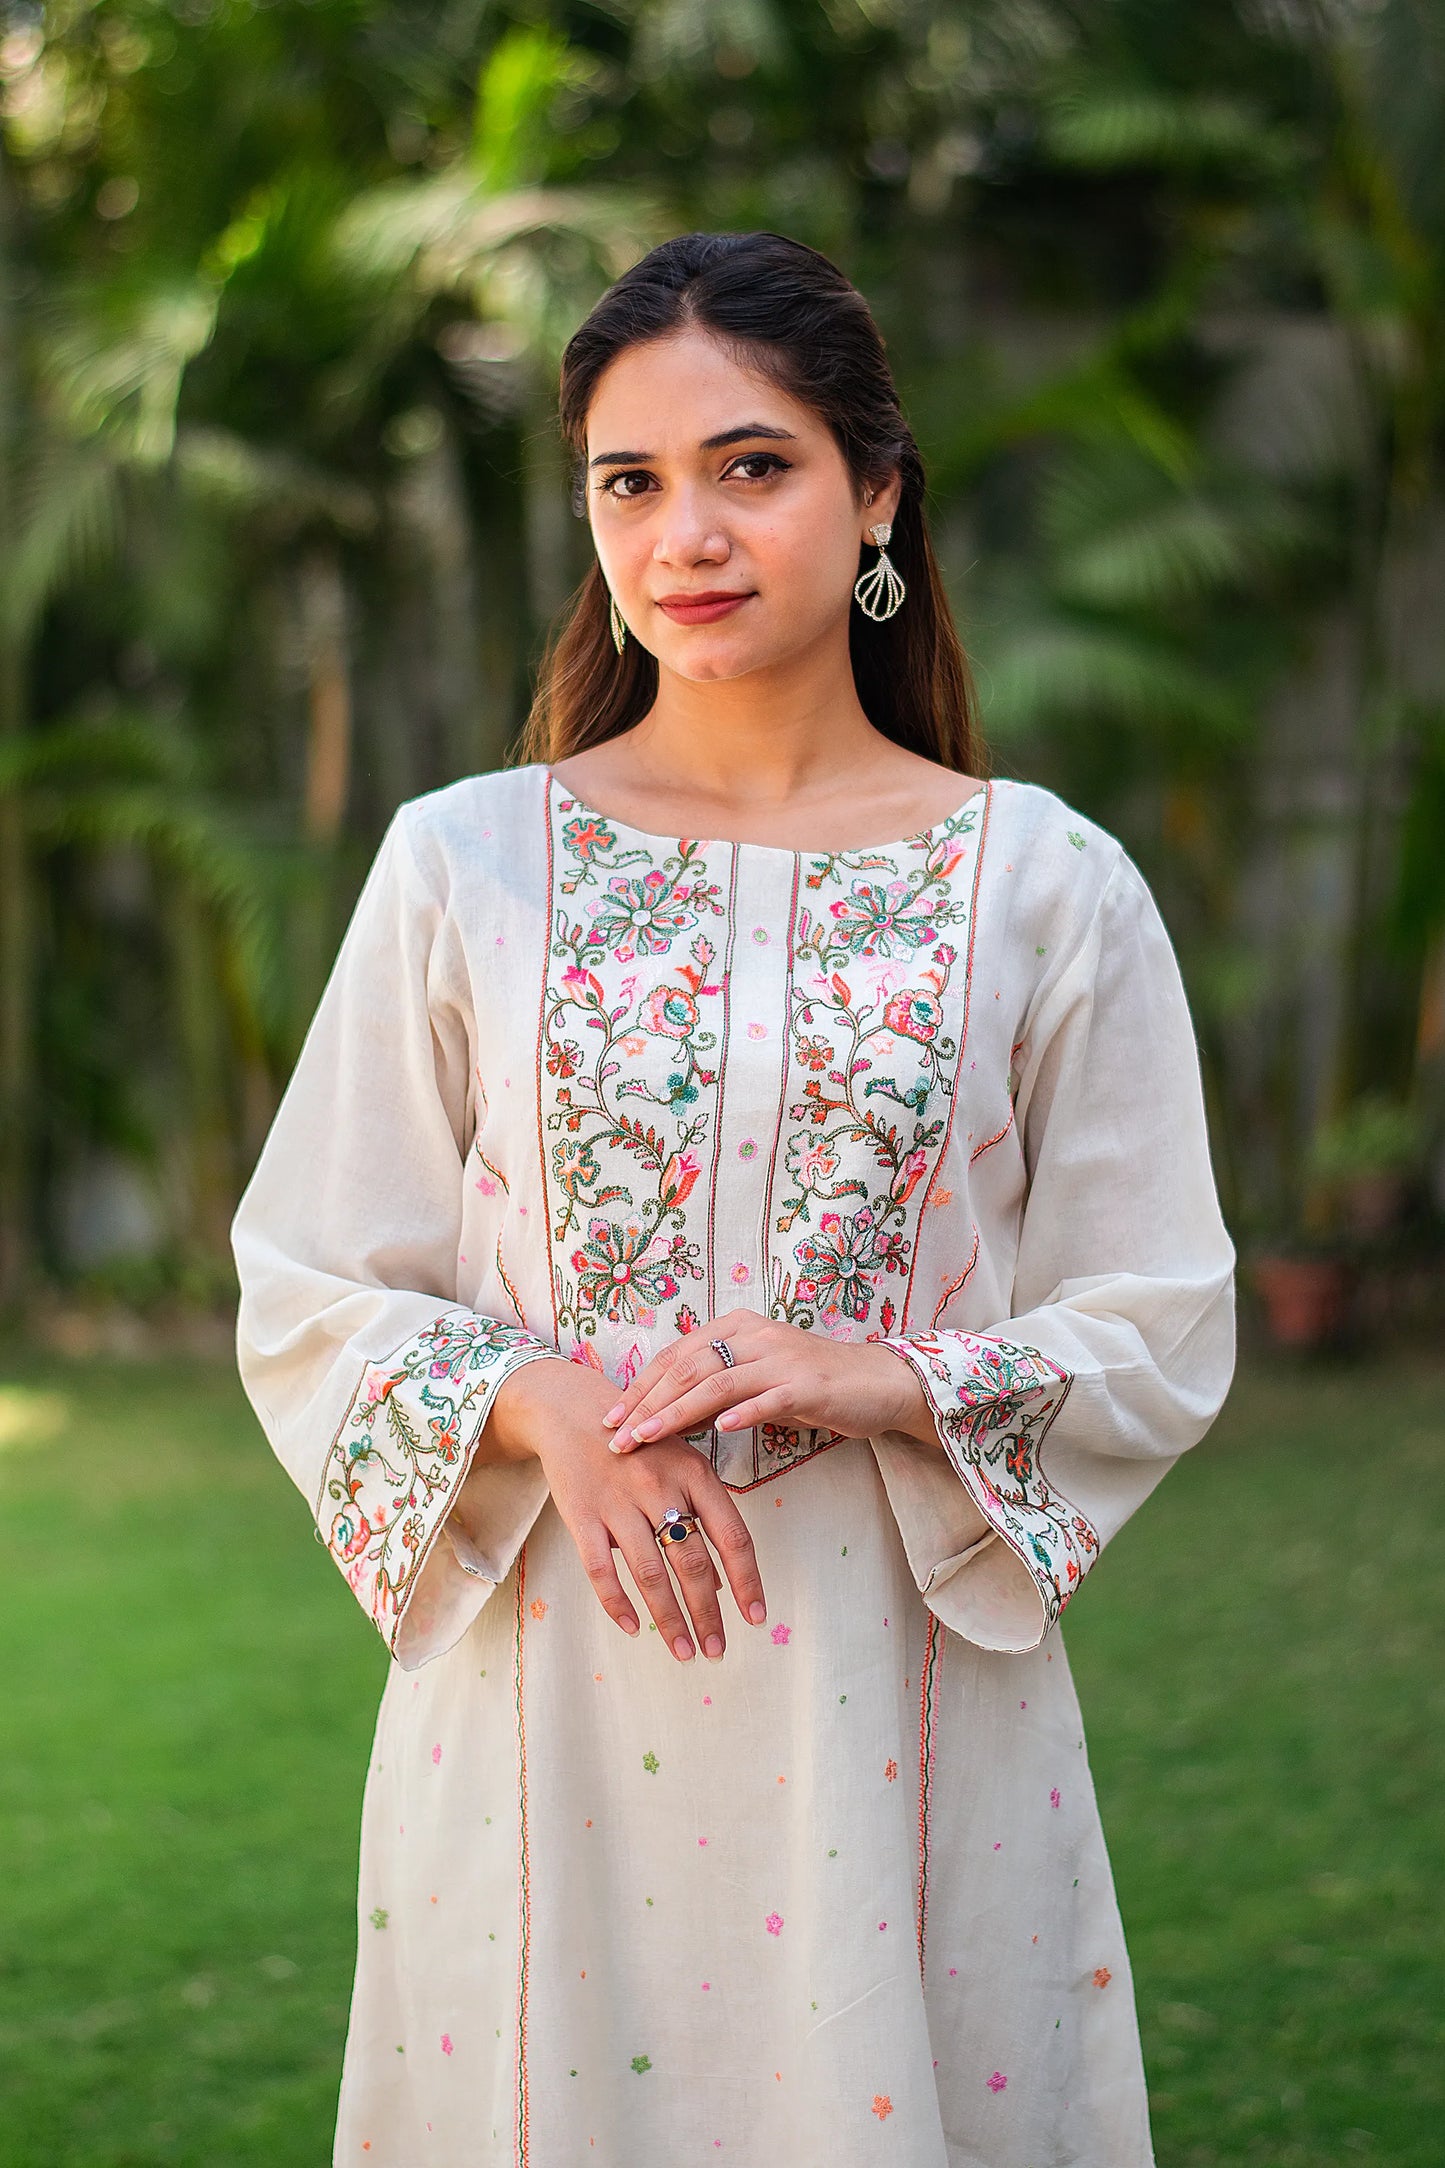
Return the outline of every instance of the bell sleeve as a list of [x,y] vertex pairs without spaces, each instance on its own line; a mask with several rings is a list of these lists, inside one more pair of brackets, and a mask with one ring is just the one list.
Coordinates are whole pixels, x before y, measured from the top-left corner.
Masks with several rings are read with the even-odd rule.
[[979,1330],[905,1330],[885,1342],[912,1366],[925,1389],[946,1461],[967,1495],[946,1500],[929,1544],[920,1481],[907,1488],[903,1535],[924,1598],[944,1623],[981,1647],[1012,1652],[1037,1648],[1101,1551],[1184,1451],[1201,1438],[1221,1407],[1234,1367],[1234,1249],[1223,1223],[1212,1172],[1196,1041],[1174,950],[1149,888],[1121,850],[1079,945],[1033,995],[1016,1052],[1016,1115],[1027,1181],[1010,1316]]
[[395,814],[374,858],[286,1090],[230,1229],[238,1278],[237,1359],[242,1384],[274,1452],[311,1505],[318,1535],[403,1669],[413,1669],[453,1644],[507,1573],[548,1492],[536,1461],[471,1467],[497,1389],[521,1365],[559,1351],[517,1325],[472,1310],[457,1300],[470,1053],[469,1004],[446,913],[417,866],[405,804]]

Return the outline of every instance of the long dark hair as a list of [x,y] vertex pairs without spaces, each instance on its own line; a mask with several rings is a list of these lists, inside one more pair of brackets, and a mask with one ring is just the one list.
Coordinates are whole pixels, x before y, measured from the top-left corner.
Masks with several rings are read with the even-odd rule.
[[[694,326],[717,337],[741,361],[816,413],[833,431],[859,498],[898,471],[903,485],[887,550],[908,586],[905,602],[889,620],[873,622],[853,603],[850,613],[850,653],[859,701],[872,724],[891,740],[962,773],[979,773],[982,753],[973,683],[924,520],[925,477],[917,443],[903,415],[880,332],[864,298],[827,257],[796,240],[772,232],[687,234],[659,245],[622,275],[603,295],[564,349],[558,418],[572,461],[572,510],[586,517],[586,418],[598,379],[625,348]],[[610,636],[607,587],[595,558],[549,638],[521,747],[522,758],[550,762],[617,736],[643,718],[655,700],[658,676],[656,659],[630,634],[619,656]],[[865,545],[859,567],[875,560]]]

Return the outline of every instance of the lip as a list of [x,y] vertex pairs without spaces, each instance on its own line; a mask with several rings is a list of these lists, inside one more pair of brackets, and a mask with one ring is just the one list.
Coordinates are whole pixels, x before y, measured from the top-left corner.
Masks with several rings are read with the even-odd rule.
[[672,620],[681,624],[698,624],[712,622],[727,615],[750,597],[750,591],[729,591],[717,590],[685,595],[675,595],[659,599],[657,604]]

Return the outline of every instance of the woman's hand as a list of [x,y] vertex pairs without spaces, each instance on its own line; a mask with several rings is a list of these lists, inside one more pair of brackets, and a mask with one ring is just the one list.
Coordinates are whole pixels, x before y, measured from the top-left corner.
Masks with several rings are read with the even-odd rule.
[[[889,1429],[937,1446],[939,1437],[922,1385],[907,1361],[889,1348],[871,1342],[840,1342],[749,1311],[732,1311],[664,1347],[602,1418],[615,1432],[611,1449],[617,1453],[714,1424],[721,1432],[769,1423],[832,1430],[844,1437],[868,1437]],[[730,1368],[710,1343],[723,1340],[734,1359]]]
[[[695,1654],[677,1594],[680,1589],[702,1650],[712,1661],[721,1658],[726,1643],[717,1595],[722,1584],[707,1541],[715,1548],[743,1617],[756,1625],[766,1620],[766,1604],[751,1537],[739,1509],[706,1458],[679,1439],[670,1439],[631,1465],[612,1456],[602,1416],[616,1394],[616,1385],[589,1368],[561,1360],[540,1360],[516,1369],[499,1389],[483,1433],[490,1461],[537,1459],[546,1473],[552,1497],[602,1606],[624,1631],[636,1635],[640,1624],[618,1578],[612,1551],[620,1550],[667,1647],[683,1662]],[[700,1526],[682,1542],[661,1547],[653,1531],[671,1505],[696,1516]]]

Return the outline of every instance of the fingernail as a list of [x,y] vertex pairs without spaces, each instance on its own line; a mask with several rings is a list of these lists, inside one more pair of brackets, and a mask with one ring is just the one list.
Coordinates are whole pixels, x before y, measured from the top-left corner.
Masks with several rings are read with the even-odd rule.
[[635,1618],[627,1617],[620,1621],[624,1631],[631,1635],[637,1634],[639,1630],[639,1623]]
[[692,1643],[685,1635],[680,1635],[675,1638],[673,1645],[676,1655],[683,1660],[690,1659],[694,1654]]
[[716,1635],[711,1635],[706,1638],[705,1648],[707,1656],[711,1659],[720,1658],[723,1652],[723,1644],[721,1638]]
[[639,1439],[651,1437],[659,1428],[660,1418],[650,1417],[632,1426],[632,1437]]
[[617,1438],[609,1440],[609,1450],[614,1453],[624,1452],[627,1433],[619,1433]]
[[609,1410],[603,1417],[604,1423],[609,1426],[616,1424],[621,1418],[624,1412],[625,1403],[618,1403]]
[[749,1619],[756,1624],[765,1622],[766,1617],[766,1605],[759,1601],[754,1601],[749,1607]]

